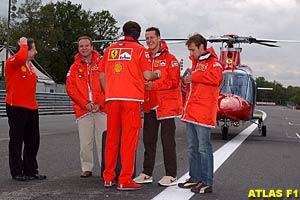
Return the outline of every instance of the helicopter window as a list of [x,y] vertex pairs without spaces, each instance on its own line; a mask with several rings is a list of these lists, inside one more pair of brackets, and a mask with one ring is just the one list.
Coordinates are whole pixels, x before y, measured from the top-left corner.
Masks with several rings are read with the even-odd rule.
[[231,78],[231,74],[229,73],[223,73],[223,81],[220,88],[220,93],[223,94],[232,94],[231,87],[232,83]]
[[249,77],[248,91],[247,94],[246,99],[249,103],[250,104],[255,104],[256,94],[256,88],[254,79],[251,77]]
[[248,79],[246,75],[244,74],[235,74],[233,77],[233,82],[234,82],[232,86],[233,94],[240,96],[244,98],[246,97],[247,87],[248,83]]
[[223,73],[223,81],[221,85],[220,92],[222,94],[231,94],[239,96],[246,100],[251,104],[253,104],[254,99],[253,94],[253,83],[250,81],[252,80],[250,76],[248,74],[244,73],[229,72],[227,73]]

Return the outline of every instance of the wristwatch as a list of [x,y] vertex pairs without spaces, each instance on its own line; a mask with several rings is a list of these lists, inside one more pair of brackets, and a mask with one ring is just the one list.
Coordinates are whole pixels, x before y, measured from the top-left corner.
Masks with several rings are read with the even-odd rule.
[[153,72],[156,74],[158,80],[161,76],[160,77],[160,73],[156,72]]

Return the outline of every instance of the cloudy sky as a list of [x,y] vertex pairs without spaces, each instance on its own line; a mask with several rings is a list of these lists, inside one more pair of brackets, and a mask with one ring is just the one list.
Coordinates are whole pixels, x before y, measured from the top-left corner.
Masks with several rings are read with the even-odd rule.
[[[284,40],[300,40],[300,0],[208,0],[153,0],[149,1],[127,0],[71,0],[71,2],[82,5],[83,9],[95,11],[109,10],[113,17],[117,20],[120,27],[128,20],[133,20],[139,22],[143,29],[152,26],[160,27],[162,38],[179,38],[186,37],[192,33],[198,32],[207,38],[212,35],[217,36],[232,33],[242,36],[252,36],[258,38]],[[252,68],[254,77],[263,76],[269,81],[275,80],[285,85],[300,86],[300,43],[280,43],[281,48],[270,48],[254,44],[244,44],[241,58],[242,64],[246,64]],[[186,67],[191,66],[188,57],[188,52],[184,44],[173,44],[169,46],[170,50],[179,60],[182,58]],[[1,4],[0,12],[2,16],[7,14],[7,7],[3,6],[7,4],[8,0],[0,0]],[[213,45],[218,54],[220,45]],[[42,0],[48,4],[51,0]],[[25,0],[17,0],[20,2]]]

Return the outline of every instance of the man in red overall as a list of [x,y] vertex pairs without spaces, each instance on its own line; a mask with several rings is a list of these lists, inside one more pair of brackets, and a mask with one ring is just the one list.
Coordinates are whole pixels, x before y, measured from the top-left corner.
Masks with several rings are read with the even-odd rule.
[[141,127],[140,106],[144,99],[144,84],[145,80],[154,80],[161,77],[159,70],[154,72],[151,71],[151,60],[149,54],[143,46],[137,41],[140,35],[141,29],[139,24],[132,21],[127,21],[123,27],[123,37],[118,41],[110,46],[105,50],[104,55],[100,63],[101,70],[100,77],[101,85],[105,91],[105,95],[107,108],[107,133],[105,153],[105,169],[103,175],[105,187],[112,187],[115,183],[115,168],[117,163],[118,151],[120,144],[121,167],[122,167],[118,181],[118,190],[136,190],[141,188],[141,184],[136,184],[132,179],[134,167],[135,154],[138,142],[139,134],[139,130]]

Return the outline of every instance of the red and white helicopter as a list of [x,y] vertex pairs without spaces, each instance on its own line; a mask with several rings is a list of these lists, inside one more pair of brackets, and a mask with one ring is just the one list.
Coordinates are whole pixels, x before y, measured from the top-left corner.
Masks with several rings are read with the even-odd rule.
[[220,89],[220,93],[218,99],[218,107],[217,116],[218,122],[223,122],[222,129],[222,138],[226,140],[228,133],[228,129],[230,125],[237,127],[240,125],[240,121],[250,121],[254,123],[257,123],[259,132],[262,136],[266,136],[267,130],[266,125],[264,125],[262,115],[254,114],[256,102],[257,87],[252,75],[252,69],[248,66],[241,64],[240,54],[242,50],[240,46],[241,43],[247,43],[251,44],[254,43],[271,47],[277,47],[279,46],[269,43],[275,43],[278,41],[272,40],[257,39],[252,37],[242,37],[232,34],[216,37],[211,37],[207,40],[212,43],[219,42],[223,43],[220,49],[220,60],[223,66],[223,81]]

